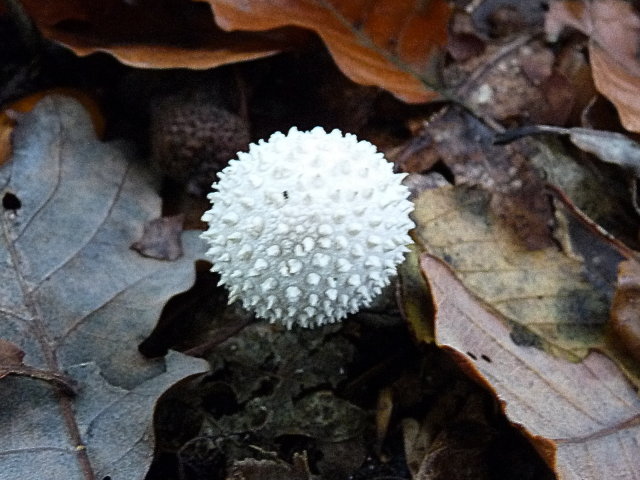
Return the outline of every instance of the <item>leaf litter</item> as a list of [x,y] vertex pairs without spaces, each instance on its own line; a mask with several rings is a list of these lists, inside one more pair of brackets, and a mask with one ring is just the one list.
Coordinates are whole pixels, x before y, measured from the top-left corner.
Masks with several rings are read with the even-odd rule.
[[512,332],[498,313],[468,291],[444,262],[430,255],[424,255],[421,263],[433,292],[436,309],[436,340],[439,345],[451,351],[453,357],[465,371],[495,393],[510,420],[524,430],[546,462],[564,479],[607,478],[614,473],[622,478],[633,478],[637,470],[637,457],[633,452],[640,434],[640,402],[637,393],[613,362],[600,353],[592,352],[579,363],[571,363],[546,354],[539,348],[514,342]]
[[632,132],[638,132],[640,128],[639,114],[640,106],[636,94],[640,80],[640,67],[637,61],[637,44],[635,40],[640,32],[640,17],[632,4],[621,0],[603,0],[595,2],[563,0],[551,3],[545,26],[547,36],[552,40],[557,40],[564,27],[572,27],[586,34],[589,38],[588,46],[594,82],[598,90],[615,105],[625,128]]
[[553,354],[576,360],[583,357],[596,340],[608,317],[606,297],[583,279],[583,265],[579,259],[566,255],[555,246],[531,251],[513,241],[512,235],[489,212],[489,196],[481,190],[458,187],[428,190],[416,200],[416,240],[428,252],[446,260],[469,289],[500,312],[515,325],[513,335],[516,342],[521,326],[533,335],[526,342],[534,342]]
[[[418,208],[417,244],[402,269],[396,294],[405,320],[423,350],[396,336],[404,329],[393,306],[377,307],[310,342],[256,323],[238,307],[224,307],[226,292],[210,286],[207,294],[192,292],[173,298],[157,329],[159,344],[147,338],[141,350],[162,353],[172,345],[209,359],[215,372],[162,394],[155,417],[158,447],[150,478],[216,478],[270,475],[361,479],[383,476],[410,478],[590,478],[634,475],[632,459],[636,447],[638,362],[621,345],[621,337],[634,342],[635,282],[631,263],[622,263],[617,286],[615,266],[637,246],[637,222],[620,168],[603,164],[611,157],[603,144],[601,163],[548,136],[519,140],[506,147],[493,144],[494,133],[540,122],[566,127],[588,127],[597,114],[592,77],[610,74],[599,63],[596,48],[608,45],[606,54],[630,72],[635,68],[630,42],[616,53],[604,28],[561,36],[554,45],[540,41],[543,17],[552,20],[558,6],[630,14],[610,32],[633,38],[635,13],[622,2],[555,2],[548,14],[538,4],[484,0],[455,12],[447,55],[420,52],[414,65],[408,43],[411,21],[399,14],[409,4],[400,2],[385,14],[380,3],[305,2],[277,10],[257,0],[246,5],[261,22],[308,27],[319,34],[344,72],[361,82],[375,83],[406,99],[433,95],[423,83],[460,103],[463,109],[435,103],[405,110],[384,93],[352,87],[317,53],[299,51],[256,62],[233,65],[233,89],[240,88],[255,140],[292,124],[348,127],[392,153],[397,168],[413,172],[410,179]],[[109,44],[121,34],[106,23],[92,32],[113,33],[98,49],[153,59],[134,45]],[[264,23],[242,24],[242,12],[215,11],[223,28],[263,29]],[[54,39],[58,29],[71,41],[83,33],[64,20],[46,25],[39,19],[42,30]],[[498,401],[475,389],[431,344],[433,340]],[[24,197],[11,190],[3,198],[6,216],[20,214]],[[598,89],[613,98],[635,84],[604,83],[595,78]],[[537,465],[523,438],[528,438],[554,472]],[[617,105],[628,129],[635,114],[628,103]],[[372,80],[368,62],[382,59],[385,73]],[[10,349],[11,381],[19,367],[19,352]],[[217,60],[237,61],[223,50],[231,35],[218,45]],[[143,223],[160,215],[156,212],[141,219],[130,243],[140,238]],[[105,19],[84,16],[85,34]],[[160,62],[177,60],[171,49],[159,48]],[[313,24],[296,16],[303,10],[321,15]],[[597,129],[620,130],[598,115]],[[176,471],[161,470],[168,457],[177,460]],[[427,21],[443,28],[447,15],[437,15]],[[276,33],[294,46],[293,29]],[[124,126],[139,111],[119,113]],[[575,385],[580,375],[589,383],[585,393]],[[435,253],[450,269],[423,252]],[[137,100],[146,98],[143,89],[135,89]],[[229,2],[209,0],[214,9]],[[143,13],[145,1],[130,6]],[[336,37],[348,51],[336,51]],[[124,133],[146,130],[121,126]],[[177,78],[188,79],[191,73],[180,71]],[[592,395],[608,399],[603,406]],[[503,406],[509,426],[497,406]],[[111,63],[110,72],[123,72]]]

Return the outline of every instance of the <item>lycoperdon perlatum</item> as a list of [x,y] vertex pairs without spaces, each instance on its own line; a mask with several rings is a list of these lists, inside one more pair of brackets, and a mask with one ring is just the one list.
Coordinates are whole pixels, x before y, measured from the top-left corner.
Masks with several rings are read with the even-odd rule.
[[242,153],[218,174],[219,179],[208,196],[213,205],[202,217],[210,226],[201,236],[210,244],[207,254],[213,264],[212,271],[219,273],[223,284],[229,289],[229,303],[240,299],[244,307],[260,317],[287,326],[313,327],[335,322],[369,304],[389,283],[411,242],[408,232],[414,225],[409,216],[414,206],[408,199],[409,191],[401,182],[406,175],[393,173],[392,166],[372,144],[336,130],[329,133],[319,127],[307,132],[299,131],[294,127],[285,135],[279,132],[250,146],[248,153]]

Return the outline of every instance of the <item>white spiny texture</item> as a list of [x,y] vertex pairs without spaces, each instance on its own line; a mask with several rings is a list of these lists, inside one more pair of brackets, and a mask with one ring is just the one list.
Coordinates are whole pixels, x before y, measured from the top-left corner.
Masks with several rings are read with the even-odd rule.
[[319,126],[308,132],[291,129],[286,136],[278,131],[269,140],[250,145],[249,153],[242,153],[218,174],[219,179],[209,197],[213,205],[202,217],[210,226],[201,236],[211,245],[207,253],[213,264],[212,271],[218,272],[230,292],[229,303],[238,299],[258,316],[288,326],[313,327],[335,322],[369,304],[389,282],[411,242],[408,232],[414,225],[409,216],[414,204],[407,200],[409,190],[400,183],[405,174],[394,174],[391,166],[372,144],[336,130],[328,134]]

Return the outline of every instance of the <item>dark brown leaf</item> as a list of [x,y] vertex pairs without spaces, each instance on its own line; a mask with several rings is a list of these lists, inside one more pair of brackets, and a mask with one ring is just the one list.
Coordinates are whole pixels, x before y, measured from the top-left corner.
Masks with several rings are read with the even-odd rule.
[[535,37],[520,35],[508,43],[489,42],[483,55],[469,57],[465,62],[455,62],[446,69],[447,81],[466,104],[472,106],[476,113],[504,124],[523,123],[548,123],[562,125],[570,114],[575,95],[575,88],[555,65],[555,56],[549,47]]
[[24,352],[15,344],[2,339],[0,339],[0,378],[5,376],[14,368],[23,365]]
[[231,467],[227,480],[311,480],[316,477],[310,473],[307,463],[307,459],[306,454],[294,454],[293,459],[293,464],[288,464],[282,461],[262,460],[247,459],[235,462]]
[[611,325],[620,340],[627,350],[636,360],[640,361],[640,265],[637,261],[627,260],[620,263],[617,289],[613,301],[611,311]]
[[170,0],[159,2],[148,0],[125,1],[117,0],[58,0],[50,2],[27,0],[22,3],[42,33],[47,37],[69,48],[78,55],[83,56],[98,52],[107,52],[125,64],[143,68],[184,68],[202,69],[272,55],[301,41],[305,42],[309,36],[300,31],[256,33],[227,33],[216,27],[208,7],[186,0]]
[[[426,145],[426,151],[434,150],[455,175],[456,184],[479,186],[492,194],[491,208],[528,248],[533,250],[543,248],[553,244],[549,226],[553,224],[553,216],[549,202],[544,191],[544,184],[539,174],[531,165],[528,159],[529,152],[523,151],[521,146],[513,146],[507,149],[493,145],[494,132],[477,119],[457,109],[452,108],[428,123],[420,135],[411,141],[421,146]],[[413,161],[414,168],[419,172],[423,167],[420,163]]]
[[563,28],[569,26],[578,29],[590,37],[589,54],[596,88],[611,101],[615,104],[623,124],[629,131],[640,132],[640,62],[638,62],[638,38],[640,34],[640,18],[632,3],[622,0],[605,0],[589,1],[564,0],[551,2],[546,21],[547,34],[552,39],[556,39]]

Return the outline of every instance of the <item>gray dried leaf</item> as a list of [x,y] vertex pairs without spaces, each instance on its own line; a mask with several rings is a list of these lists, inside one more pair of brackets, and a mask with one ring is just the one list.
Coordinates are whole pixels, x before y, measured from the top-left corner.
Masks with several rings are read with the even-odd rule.
[[14,155],[12,161],[0,170],[0,197],[14,199],[0,213],[0,337],[22,349],[26,366],[71,378],[76,396],[67,395],[53,382],[35,381],[30,377],[10,375],[2,379],[0,401],[0,477],[4,479],[32,478],[79,479],[143,479],[153,454],[152,414],[156,400],[167,388],[186,376],[206,370],[205,362],[175,352],[162,359],[148,360],[138,353],[137,346],[154,327],[162,307],[171,296],[189,287],[194,282],[194,261],[201,246],[196,234],[183,234],[184,257],[172,263],[144,258],[128,247],[140,235],[144,222],[160,215],[160,199],[152,188],[151,177],[132,163],[122,149],[97,141],[88,115],[76,101],[60,97],[48,97],[23,118],[14,133]]
[[538,125],[510,131],[496,137],[496,143],[507,143],[523,136],[548,133],[568,136],[572,143],[582,150],[593,154],[606,163],[616,164],[636,177],[640,177],[640,145],[622,133],[583,128],[566,128],[543,125]]

